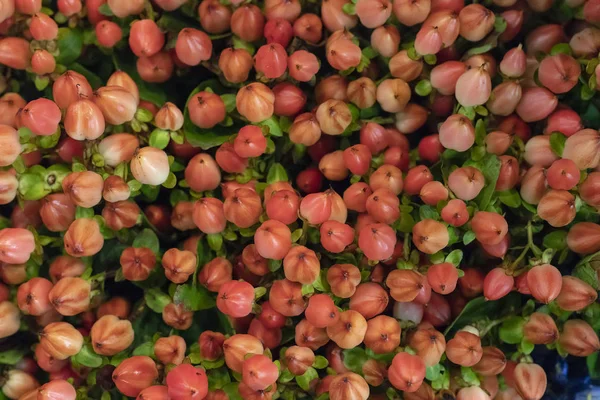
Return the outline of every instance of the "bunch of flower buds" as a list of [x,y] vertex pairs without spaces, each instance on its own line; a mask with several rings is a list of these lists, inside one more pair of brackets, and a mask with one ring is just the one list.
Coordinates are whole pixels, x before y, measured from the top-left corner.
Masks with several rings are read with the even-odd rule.
[[600,71],[600,0],[497,0],[481,3],[458,0],[267,0],[263,2],[204,0],[0,0],[0,396],[17,400],[135,399],[142,400],[307,399],[356,400],[379,399],[540,400],[555,374],[541,367],[534,350],[543,347],[561,356],[586,357],[591,376],[598,376],[600,231],[600,104],[596,95]]

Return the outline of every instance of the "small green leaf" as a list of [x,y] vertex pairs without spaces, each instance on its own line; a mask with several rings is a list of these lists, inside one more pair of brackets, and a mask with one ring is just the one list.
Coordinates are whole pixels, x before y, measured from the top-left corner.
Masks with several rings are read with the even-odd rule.
[[154,254],[158,254],[160,250],[160,245],[159,240],[156,234],[150,229],[146,228],[139,234],[135,238],[133,242],[132,246],[136,248],[147,248],[151,250]]
[[526,321],[523,317],[517,316],[512,316],[503,322],[499,330],[499,336],[502,341],[509,344],[519,344],[523,339],[523,326]]
[[179,285],[177,288],[173,297],[173,301],[178,304],[183,303],[188,310],[195,311],[203,310],[212,308],[216,305],[216,301],[208,290],[202,286],[186,285]]
[[476,239],[476,236],[474,232],[470,230],[463,235],[463,244],[466,245],[470,244],[472,242]]
[[141,190],[142,186],[142,184],[138,181],[134,179],[128,182],[127,183],[131,192],[138,192]]
[[56,58],[57,64],[68,65],[78,60],[81,55],[83,47],[83,35],[81,30],[77,28],[73,29],[65,27],[61,27],[58,31],[57,39],[59,54]]
[[78,353],[71,358],[77,363],[87,367],[94,368],[99,368],[102,364],[102,357],[96,354],[93,349],[90,343],[84,345]]
[[364,348],[356,347],[351,349],[343,350],[343,357],[342,357],[345,367],[354,372],[359,374],[362,373],[362,365],[370,358],[366,355]]
[[352,3],[347,3],[343,5],[342,9],[346,14],[351,15],[355,15],[356,13],[356,6]]
[[318,375],[317,371],[313,368],[309,367],[304,374],[296,377],[296,381],[300,387],[301,388],[306,391],[309,391],[310,387],[310,384],[313,380],[318,379]]
[[551,148],[554,153],[560,157],[561,157],[564,150],[566,140],[566,136],[563,134],[559,132],[553,132],[550,136],[550,142]]
[[233,112],[236,108],[236,95],[234,94],[225,94],[220,96],[224,103],[226,108],[227,113],[229,113]]
[[18,363],[27,353],[27,348],[17,347],[19,348],[12,348],[6,351],[0,352],[0,364],[10,365],[14,365]]
[[159,289],[152,288],[145,291],[144,300],[145,298],[146,303],[150,309],[158,313],[162,313],[163,309],[169,304],[171,303],[171,299],[168,295],[164,293]]
[[159,149],[163,149],[167,147],[169,143],[170,139],[170,135],[168,131],[163,130],[159,129],[155,129],[150,135],[149,141],[149,145]]
[[433,88],[430,81],[425,79],[423,79],[416,84],[414,89],[416,94],[423,97],[427,96],[432,92]]
[[133,355],[136,356],[143,356],[154,357],[154,344],[152,341],[148,342],[143,343],[137,347],[133,350]]
[[87,218],[89,219],[94,217],[94,210],[91,208],[77,207],[76,210],[76,217],[77,219],[82,218]]
[[573,276],[578,278],[591,285],[594,289],[598,290],[600,286],[599,283],[597,271],[594,269],[590,263],[582,263],[584,264],[577,265],[574,269],[572,273]]
[[434,208],[428,205],[424,205],[420,207],[419,208],[419,215],[421,220],[428,219],[438,220],[440,219],[440,215],[438,211]]
[[50,82],[50,78],[47,76],[36,76],[34,80],[34,84],[37,90],[41,92],[45,90],[48,86]]
[[480,385],[480,381],[476,374],[471,368],[465,367],[461,367],[461,375],[464,381],[470,386],[478,386]]
[[462,250],[458,249],[456,249],[449,253],[447,257],[445,258],[445,262],[449,262],[458,267],[460,264],[463,258],[463,254]]
[[518,191],[514,189],[503,191],[498,193],[498,197],[501,202],[509,207],[513,208],[517,208],[521,206],[522,202],[520,195]]
[[115,15],[114,14],[107,3],[103,3],[98,9],[98,12],[103,15],[111,17]]
[[279,124],[279,120],[277,116],[273,116],[257,124],[264,130],[265,134],[279,137],[283,136],[283,132]]
[[520,348],[521,352],[527,355],[531,354],[533,351],[535,347],[535,345],[524,338],[523,338],[520,344]]
[[327,358],[324,357],[320,355],[316,355],[318,356],[315,356],[315,361],[314,361],[312,366],[316,369],[325,369],[329,364]]
[[267,183],[272,184],[276,182],[287,182],[289,179],[286,171],[282,164],[278,163],[274,163],[269,170],[267,176]]

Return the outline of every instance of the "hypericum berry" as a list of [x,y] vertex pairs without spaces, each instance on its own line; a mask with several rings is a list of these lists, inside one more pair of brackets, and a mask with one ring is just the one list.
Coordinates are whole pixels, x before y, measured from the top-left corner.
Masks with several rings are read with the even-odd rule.
[[389,225],[379,223],[375,223],[364,226],[359,231],[358,246],[370,260],[386,260],[392,256],[397,240],[394,230]]
[[502,268],[498,267],[491,270],[486,276],[483,283],[483,292],[486,299],[491,300],[497,300],[507,295],[513,289],[514,283],[514,278],[511,276],[506,274],[506,271]]
[[283,259],[291,247],[291,230],[284,224],[275,220],[267,220],[256,231],[254,238],[257,251],[263,257],[269,259],[279,260]]
[[66,400],[76,400],[76,391],[74,387],[67,381],[63,379],[59,379],[57,380],[52,380],[44,385],[40,387],[36,390],[37,394],[37,399],[44,400],[51,400],[56,398],[60,398]]
[[460,331],[447,343],[446,352],[449,360],[456,364],[467,367],[474,366],[481,360],[483,353],[480,337],[472,333],[465,331]]
[[561,290],[556,300],[557,305],[564,310],[569,311],[579,311],[596,301],[598,294],[596,290],[587,283],[578,278],[571,276],[562,276],[562,285]]
[[55,322],[47,325],[40,334],[40,346],[54,358],[59,360],[63,360],[78,353],[83,345],[83,337],[79,331],[74,328],[71,324],[64,322]]
[[168,397],[174,400],[180,400],[197,398],[200,399],[205,398],[208,392],[208,380],[206,373],[202,367],[195,367],[189,364],[182,364],[170,370],[166,377],[166,382],[168,389]]
[[337,344],[340,348],[349,349],[358,346],[363,340],[365,336],[367,328],[367,320],[359,313],[353,310],[349,310],[341,313],[338,321],[326,328],[328,337]]
[[269,301],[274,310],[285,316],[291,317],[300,315],[306,309],[307,305],[302,293],[302,284],[290,281],[287,279],[282,279],[274,282],[270,292]]
[[151,386],[158,376],[158,371],[154,360],[147,356],[133,356],[122,361],[112,373],[112,379],[118,390],[126,396],[135,397],[143,390]]
[[589,129],[584,129],[567,138],[563,152],[563,158],[573,160],[579,169],[596,168],[600,161],[600,155],[598,155],[597,151],[600,141],[599,142],[600,135],[597,130]]
[[210,59],[212,52],[212,42],[207,34],[199,30],[191,28],[185,28],[179,32],[175,48],[178,59],[185,64],[191,66],[195,66],[206,60]]
[[33,54],[31,60],[31,67],[34,73],[38,75],[44,75],[52,73],[56,67],[56,61],[53,55],[47,51],[42,49],[37,49]]
[[48,295],[52,288],[52,282],[43,278],[35,277],[19,286],[17,293],[17,303],[21,311],[25,314],[37,316],[41,315],[52,310],[52,306],[49,300]]
[[265,19],[261,10],[258,6],[251,4],[245,4],[235,10],[231,17],[231,31],[241,39],[248,42],[252,42],[256,41],[262,37],[265,23]]
[[589,355],[600,349],[600,342],[597,335],[589,324],[582,320],[569,320],[564,325],[559,341],[561,348],[569,354],[580,357],[584,357]]
[[207,32],[213,34],[218,34],[228,30],[230,27],[232,13],[229,7],[222,4],[217,0],[209,0],[207,1],[202,1],[198,10],[201,27]]
[[8,67],[19,70],[24,70],[30,65],[31,53],[29,42],[25,39],[14,37],[3,37],[0,41],[0,64],[6,65]]
[[93,95],[93,100],[102,112],[106,121],[107,122],[113,125],[120,125],[130,121],[134,118],[135,113],[137,109],[137,100],[129,91],[119,86],[106,86],[98,89]]
[[394,300],[401,302],[411,302],[417,297],[424,284],[425,278],[424,276],[417,272],[412,270],[393,270],[388,276],[386,280],[386,284],[390,290],[390,294]]
[[543,368],[536,364],[519,363],[516,367],[514,372],[515,380],[515,388],[524,399],[541,399],[546,392],[547,382],[546,374]]
[[257,338],[247,334],[236,334],[224,341],[223,346],[225,361],[228,368],[238,373],[242,373],[243,362],[248,354],[262,354],[264,350],[263,346]]
[[407,392],[414,392],[419,389],[425,377],[425,372],[426,368],[423,361],[420,357],[403,352],[395,355],[391,365],[388,371],[388,376],[393,386],[398,389]]
[[72,172],[63,179],[62,186],[64,192],[75,205],[86,208],[91,208],[98,204],[102,199],[102,193],[104,185],[104,182],[101,175],[91,171],[85,171],[83,172]]
[[412,349],[416,351],[416,355],[422,359],[426,367],[429,367],[438,364],[446,348],[446,341],[442,333],[432,328],[427,329],[423,328],[418,328],[411,337],[409,343]]
[[220,311],[229,316],[235,318],[240,318],[246,316],[251,312],[254,300],[254,288],[249,283],[242,281],[233,281],[233,280],[223,284],[220,288],[217,297],[217,306]]
[[120,319],[116,316],[112,315],[105,315],[95,322],[90,332],[91,341],[94,351],[98,354],[106,356],[112,356],[126,349],[133,343],[134,337],[134,332],[130,321]]
[[308,307],[306,308],[305,315],[306,319],[316,328],[324,328],[337,322],[340,313],[333,301],[327,294],[317,294],[310,297],[308,303]]
[[397,79],[388,79],[379,84],[376,94],[377,98],[377,101],[384,111],[396,113],[403,111],[411,97],[411,91],[409,86],[404,80],[395,78]]
[[100,251],[104,244],[104,240],[98,224],[96,220],[87,218],[81,218],[75,220],[69,227],[64,237],[64,243],[65,251],[70,255],[74,257],[85,257],[93,255]]
[[482,359],[474,366],[473,365],[473,370],[480,374],[484,376],[495,376],[500,374],[504,369],[507,363],[507,359],[504,353],[496,347],[488,346],[483,348]]
[[205,286],[209,290],[213,292],[219,292],[220,288],[226,283],[232,280],[232,265],[228,260],[222,257],[216,257],[208,263],[203,266],[198,276],[198,281]]
[[528,321],[523,326],[523,334],[525,339],[534,344],[548,344],[553,343],[559,338],[559,332],[554,319],[550,315],[538,312],[535,312],[530,315]]
[[54,309],[62,315],[69,316],[73,316],[88,310],[90,306],[90,297],[91,287],[89,282],[79,277],[62,277],[48,293],[48,298]]

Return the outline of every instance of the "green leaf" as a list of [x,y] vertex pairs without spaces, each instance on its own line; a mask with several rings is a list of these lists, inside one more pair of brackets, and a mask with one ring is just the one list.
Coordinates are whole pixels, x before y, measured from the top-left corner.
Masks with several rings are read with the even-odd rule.
[[495,32],[499,33],[503,33],[506,29],[507,28],[507,24],[506,20],[502,17],[498,15],[496,15],[494,23],[494,28]]
[[354,372],[360,374],[362,373],[362,367],[364,363],[368,360],[368,356],[366,354],[364,348],[356,347],[348,350],[343,350],[343,360],[345,367]]
[[45,90],[50,82],[50,78],[47,76],[36,76],[34,80],[34,84],[37,90],[41,92]]
[[462,250],[458,249],[456,249],[449,253],[447,257],[445,258],[445,262],[449,262],[458,267],[460,264],[463,258],[463,254]]
[[203,310],[212,308],[216,305],[216,301],[208,290],[202,286],[186,285],[179,285],[177,288],[173,297],[173,301],[178,304],[183,303],[188,310],[195,311]]
[[131,192],[139,192],[142,188],[142,184],[138,181],[134,179],[128,182],[127,183]]
[[91,344],[87,342],[76,355],[72,357],[75,362],[84,366],[92,368],[99,368],[102,364],[102,357],[94,352]]
[[279,137],[283,136],[283,132],[279,124],[279,118],[275,115],[257,124],[260,126],[266,134]]
[[322,292],[327,292],[330,290],[330,286],[327,280],[326,276],[327,273],[325,269],[322,269],[319,275],[313,284],[313,286],[317,291]]
[[591,285],[594,289],[598,290],[600,286],[599,283],[597,271],[594,269],[590,263],[582,263],[584,264],[577,265],[574,269],[572,273],[573,276],[578,278]]
[[490,203],[495,191],[495,187],[500,173],[501,162],[497,156],[489,153],[480,163],[478,168],[481,170],[486,180],[486,186],[477,197],[477,201],[479,205],[480,210],[486,210]]
[[139,234],[135,238],[133,242],[132,246],[136,248],[147,248],[151,250],[154,254],[158,254],[160,250],[160,245],[159,240],[156,234],[150,229],[146,228]]
[[519,347],[521,352],[527,355],[528,355],[532,353],[535,347],[535,345],[524,338],[523,338],[521,342]]
[[236,108],[236,95],[234,94],[225,94],[220,96],[224,103],[226,108],[227,113],[229,113],[233,112]]
[[554,153],[560,157],[561,157],[564,150],[566,140],[566,136],[563,134],[559,132],[553,132],[550,136],[550,142],[551,148]]
[[476,374],[471,368],[465,367],[461,367],[461,375],[464,381],[470,386],[478,386],[480,385],[480,381]]
[[470,244],[472,242],[476,239],[476,236],[474,232],[470,230],[466,232],[465,233],[463,236],[463,244],[466,245]]
[[54,148],[58,143],[61,135],[61,131],[59,128],[53,135],[45,136],[40,136],[36,139],[40,147],[44,149],[49,149]]
[[432,92],[433,88],[430,81],[425,79],[423,79],[416,84],[414,90],[416,94],[423,97],[427,96]]
[[475,140],[478,145],[484,145],[485,143],[486,131],[486,127],[485,122],[483,119],[479,119],[476,124],[475,129]]
[[18,190],[25,200],[39,200],[43,198],[52,191],[46,187],[43,177],[36,173],[24,173],[19,178],[19,186]]
[[347,3],[343,5],[342,9],[346,14],[351,15],[355,15],[356,13],[356,6],[352,3]]
[[553,249],[558,250],[562,250],[567,248],[567,236],[568,232],[563,230],[555,230],[550,233],[544,236],[543,243],[544,247]]
[[509,207],[513,208],[517,208],[521,206],[522,202],[519,192],[515,189],[512,189],[504,191],[498,193],[498,197],[501,202]]
[[57,64],[69,65],[79,59],[81,55],[83,47],[83,35],[81,30],[77,28],[72,29],[66,27],[58,28],[57,42],[58,44],[59,54],[56,58]]
[[570,56],[572,55],[572,51],[569,44],[567,43],[558,43],[552,47],[550,51],[550,55],[565,54]]
[[269,170],[267,176],[267,183],[272,184],[276,182],[287,182],[289,179],[286,171],[282,164],[278,163],[274,163]]
[[427,367],[426,370],[426,379],[430,381],[434,381],[440,378],[445,368],[440,364],[438,362],[438,364],[431,366]]
[[600,379],[600,366],[599,357],[600,353],[599,352],[595,352],[590,355],[586,357],[586,363],[588,370],[589,375],[592,380],[595,380]]
[[144,300],[145,298],[146,303],[150,309],[158,313],[162,313],[164,307],[171,303],[171,299],[168,295],[164,293],[159,289],[151,288],[145,291]]
[[476,322],[489,317],[498,318],[512,314],[518,309],[520,309],[522,297],[519,293],[513,292],[501,299],[494,301],[489,301],[482,297],[476,298],[468,302],[461,312],[448,327],[444,333],[447,337],[467,325],[475,324]]
[[499,336],[502,341],[509,344],[519,344],[523,339],[523,326],[526,322],[525,318],[518,316],[512,316],[503,322],[499,330]]
[[309,367],[304,374],[296,377],[296,381],[300,387],[301,388],[306,391],[309,391],[310,387],[310,384],[313,380],[318,379],[318,375],[317,371],[313,368]]
[[0,364],[10,365],[14,365],[18,363],[28,352],[27,348],[17,347],[19,348],[13,348],[0,353]]
[[103,3],[98,9],[99,13],[103,15],[111,17],[112,16],[114,16],[114,14],[107,3]]
[[239,393],[238,387],[240,383],[234,382],[227,384],[221,389],[227,394],[229,400],[242,400],[242,398]]
[[419,216],[421,220],[428,219],[438,220],[440,219],[440,215],[438,211],[434,208],[428,205],[424,205],[420,207],[419,208]]
[[94,210],[91,208],[78,207],[76,209],[76,219],[83,218],[93,218],[94,216]]
[[149,145],[156,148],[161,149],[166,148],[170,141],[170,135],[168,131],[159,129],[155,129],[150,135],[149,141]]
[[324,357],[320,355],[316,355],[318,356],[315,356],[315,361],[314,361],[312,366],[316,369],[325,369],[329,364],[327,358]]
[[133,355],[136,356],[145,356],[152,357],[155,355],[154,350],[154,342],[150,341],[141,344],[133,350]]
[[488,43],[477,47],[472,48],[468,51],[467,51],[466,55],[470,56],[473,55],[481,54],[485,53],[489,51],[493,48],[493,45]]

